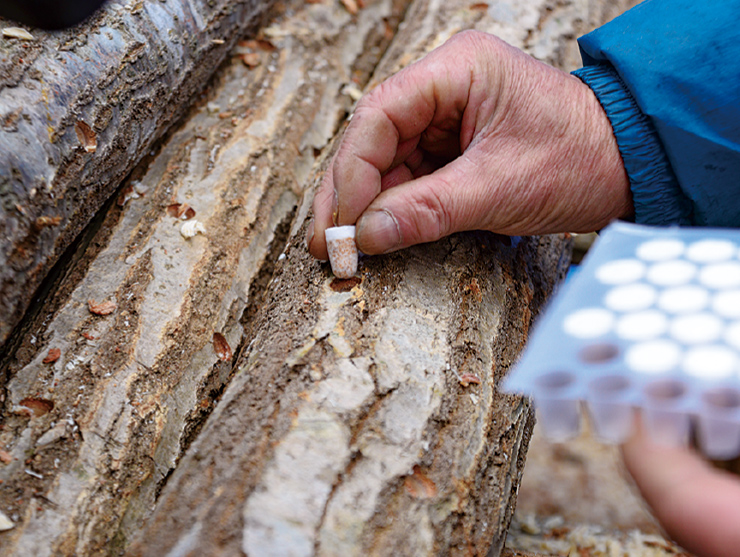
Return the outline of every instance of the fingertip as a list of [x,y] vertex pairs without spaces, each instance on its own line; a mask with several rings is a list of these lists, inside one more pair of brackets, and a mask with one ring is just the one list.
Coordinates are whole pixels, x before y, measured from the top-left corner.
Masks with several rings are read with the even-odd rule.
[[308,226],[306,234],[306,246],[310,254],[317,259],[324,261],[328,260],[328,254],[324,235],[325,227],[321,230],[317,230],[321,227],[316,226],[316,221],[312,219]]
[[307,248],[310,248],[311,243],[314,237],[315,231],[315,223],[313,219],[312,218],[308,225],[306,233],[305,243]]
[[325,175],[323,180],[313,200],[313,218],[309,224],[306,233],[306,243],[309,253],[318,259],[325,261],[329,259],[325,239],[325,230],[332,226],[332,200],[334,189],[330,169]]

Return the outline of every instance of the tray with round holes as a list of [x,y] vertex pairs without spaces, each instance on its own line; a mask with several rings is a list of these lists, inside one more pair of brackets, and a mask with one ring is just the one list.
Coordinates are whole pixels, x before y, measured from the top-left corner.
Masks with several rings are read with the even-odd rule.
[[656,442],[669,445],[686,444],[694,426],[701,450],[712,459],[729,459],[740,455],[740,231],[732,229],[650,227],[620,222],[608,225],[590,251],[577,274],[562,287],[536,325],[520,360],[504,381],[504,390],[533,396],[543,433],[554,441],[571,437],[580,431],[581,405],[585,404],[597,435],[607,442],[621,443],[631,433],[638,408],[647,431]]

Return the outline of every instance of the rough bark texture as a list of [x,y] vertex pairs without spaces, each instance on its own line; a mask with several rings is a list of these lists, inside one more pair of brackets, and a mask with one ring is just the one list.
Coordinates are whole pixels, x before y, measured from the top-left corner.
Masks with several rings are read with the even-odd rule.
[[326,266],[311,260],[301,242],[292,241],[268,290],[268,303],[258,316],[258,331],[223,398],[168,483],[153,516],[131,553],[137,555],[185,554],[190,555],[428,555],[441,553],[486,554],[492,542],[497,550],[503,545],[532,419],[528,401],[499,393],[496,386],[526,339],[531,318],[563,266],[553,255],[562,253],[562,240],[529,238],[507,247],[494,236],[481,233],[456,236],[434,244],[364,261],[360,278],[347,280],[332,279]]
[[[560,240],[538,253],[536,239],[511,248],[481,243],[482,236],[461,236],[391,256],[367,260],[359,282],[333,282],[326,269],[306,256],[300,229],[294,235],[267,295],[269,302],[257,320],[255,337],[224,398],[166,486],[151,520],[130,553],[136,555],[183,554],[312,555],[416,555],[445,553],[496,554],[502,547],[513,506],[532,417],[527,402],[497,393],[496,383],[523,344],[531,318],[559,273]],[[533,17],[519,29],[521,4],[505,4],[512,13],[511,25],[491,22],[490,16],[464,4],[414,2],[374,81],[409,63],[463,28],[495,29],[520,47],[541,28],[572,29],[543,3],[525,5]],[[481,384],[462,387],[464,374],[480,378]],[[299,213],[294,231],[303,221],[308,199]]]
[[255,25],[273,2],[252,0],[113,0],[85,24],[66,31],[54,33],[31,29],[35,40],[0,38],[0,283],[0,348],[25,311],[36,289],[54,263],[151,146],[184,110],[244,32]]
[[[508,240],[488,234],[466,234],[385,257],[366,259],[357,280],[333,281],[327,266],[309,258],[302,242],[311,195],[300,197],[317,182],[316,160],[327,162],[327,145],[373,68],[375,83],[467,27],[490,31],[538,56],[567,67],[576,65],[570,42],[606,9],[602,0],[580,0],[579,4],[510,0],[483,5],[457,0],[415,0],[384,58],[378,62],[406,5],[400,0],[376,0],[352,16],[342,3],[289,5],[284,17],[263,30],[265,39],[246,60],[260,64],[250,72],[240,61],[225,69],[199,107],[144,168],[136,171],[120,201],[108,208],[59,287],[36,319],[27,323],[5,368],[8,376],[0,444],[0,508],[16,525],[0,535],[0,553],[20,555],[122,553],[154,555],[471,554],[499,553],[511,517],[533,417],[527,401],[499,394],[496,385],[524,343],[530,323],[567,263],[563,238]],[[179,233],[183,222],[167,213],[174,203],[191,205],[206,231],[186,241]],[[104,316],[91,312],[90,302],[116,301],[115,311]]]
[[[55,554],[86,555],[122,548],[149,511],[159,490],[233,373],[230,351],[236,356],[247,324],[285,242],[291,219],[315,159],[336,131],[353,101],[342,90],[354,80],[366,81],[401,14],[404,3],[383,0],[352,18],[340,5],[314,5],[283,24],[263,30],[271,43],[238,47],[237,54],[254,47],[257,67],[251,70],[237,57],[220,74],[208,96],[163,146],[146,170],[137,171],[116,202],[110,207],[86,251],[78,255],[62,285],[24,335],[6,371],[8,376],[0,446],[12,455],[12,462],[0,465],[0,510],[18,523],[14,529],[0,534],[0,554],[33,555]],[[99,316],[90,311],[89,301],[117,303],[114,313]],[[206,232],[185,240],[180,227],[199,220]],[[188,222],[174,217],[175,203],[189,204],[196,213]],[[60,358],[49,361],[57,349]]]

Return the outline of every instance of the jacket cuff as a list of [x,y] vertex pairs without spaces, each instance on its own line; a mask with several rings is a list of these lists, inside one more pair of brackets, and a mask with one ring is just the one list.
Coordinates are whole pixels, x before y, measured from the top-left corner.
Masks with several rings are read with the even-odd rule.
[[690,204],[681,191],[660,139],[652,123],[642,111],[618,74],[609,64],[600,63],[580,68],[572,73],[592,89],[604,110],[611,124],[629,181],[632,192],[636,223],[658,225],[691,225]]

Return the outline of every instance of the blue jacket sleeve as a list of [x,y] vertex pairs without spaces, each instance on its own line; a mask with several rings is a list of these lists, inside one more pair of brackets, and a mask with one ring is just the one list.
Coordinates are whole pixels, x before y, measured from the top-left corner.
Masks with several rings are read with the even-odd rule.
[[611,121],[631,184],[637,222],[657,224],[688,224],[714,226],[740,226],[740,34],[737,30],[740,0],[716,0],[710,3],[691,0],[648,0],[579,40],[585,67],[573,73],[593,89]]

